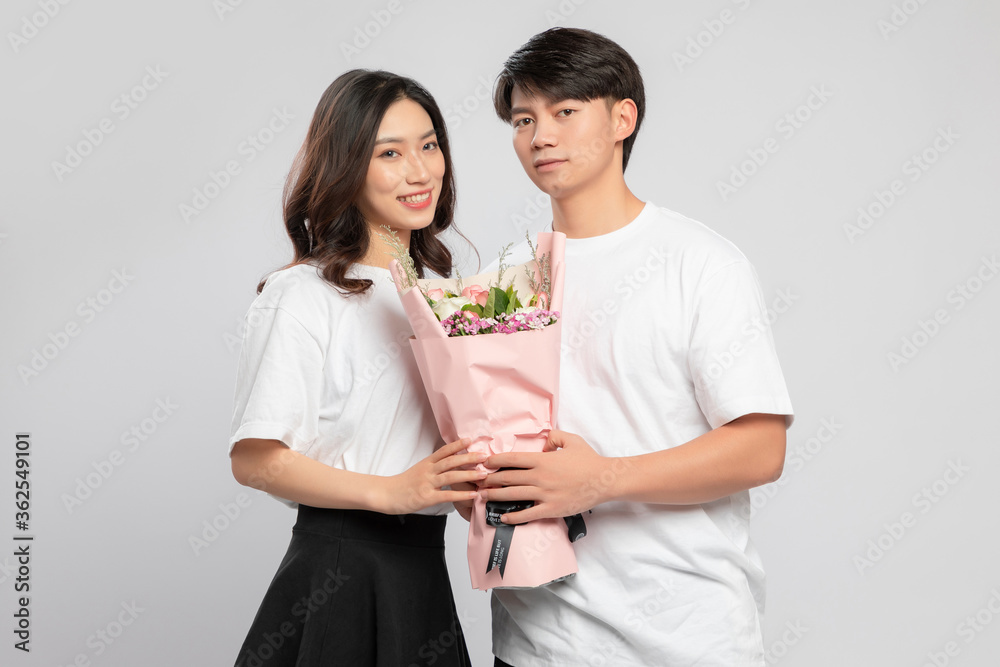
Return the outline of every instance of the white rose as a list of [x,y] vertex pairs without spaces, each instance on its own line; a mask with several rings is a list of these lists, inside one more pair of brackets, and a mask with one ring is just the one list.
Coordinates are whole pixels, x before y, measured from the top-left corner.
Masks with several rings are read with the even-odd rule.
[[457,296],[439,300],[432,308],[433,312],[438,316],[440,320],[444,320],[455,312],[461,310],[462,306],[473,303],[468,297]]

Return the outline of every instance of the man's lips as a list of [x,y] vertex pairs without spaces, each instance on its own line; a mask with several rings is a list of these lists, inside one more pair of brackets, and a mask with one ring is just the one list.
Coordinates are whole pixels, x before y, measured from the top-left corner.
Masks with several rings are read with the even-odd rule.
[[554,170],[567,161],[563,159],[547,158],[535,161],[533,164],[537,171],[544,172]]

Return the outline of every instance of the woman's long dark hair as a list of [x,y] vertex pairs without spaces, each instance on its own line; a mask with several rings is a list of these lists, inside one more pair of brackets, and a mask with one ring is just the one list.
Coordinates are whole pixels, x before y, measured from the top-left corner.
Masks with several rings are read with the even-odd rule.
[[[453,225],[456,191],[445,121],[433,97],[414,80],[387,72],[356,69],[342,74],[325,91],[312,118],[305,142],[297,154],[284,187],[283,204],[285,225],[294,247],[295,259],[284,268],[307,262],[318,264],[325,279],[348,295],[362,294],[372,286],[372,280],[347,277],[348,268],[365,257],[371,241],[370,228],[355,203],[362,192],[381,122],[389,107],[398,100],[409,99],[421,105],[431,118],[446,168],[433,221],[427,228],[412,231],[409,248],[419,277],[424,277],[425,267],[443,277],[451,277],[452,253],[436,236]],[[258,284],[257,293],[262,291],[266,277]]]

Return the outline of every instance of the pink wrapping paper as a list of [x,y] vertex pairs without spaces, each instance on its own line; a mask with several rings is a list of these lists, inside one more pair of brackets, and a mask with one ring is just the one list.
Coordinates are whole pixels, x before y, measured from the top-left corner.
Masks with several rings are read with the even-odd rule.
[[[443,440],[450,443],[462,437],[470,438],[469,452],[542,451],[557,412],[562,319],[540,330],[455,337],[448,337],[418,288],[408,288],[399,295],[416,336],[409,340]],[[485,522],[486,501],[476,499],[469,531],[468,556],[472,586],[477,589],[536,587],[577,573],[576,557],[563,518],[537,520],[515,527],[503,576],[498,566],[488,571],[496,528]],[[538,254],[550,253],[552,294],[549,309],[559,311],[562,304],[564,234],[556,232],[538,234]],[[534,269],[534,260],[506,270],[504,280],[512,277],[520,295],[530,294],[523,267]],[[428,289],[442,287],[458,293],[457,279],[433,279],[419,281]],[[478,284],[485,288],[497,273],[491,273],[462,280],[465,285]],[[397,287],[401,284],[398,265],[394,260],[390,266]]]

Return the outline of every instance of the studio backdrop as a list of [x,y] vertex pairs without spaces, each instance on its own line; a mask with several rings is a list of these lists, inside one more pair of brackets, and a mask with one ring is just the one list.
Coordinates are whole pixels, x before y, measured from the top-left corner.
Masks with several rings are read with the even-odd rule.
[[[1000,4],[986,0],[851,0],[835,3],[776,0],[649,1],[559,0],[496,3],[420,0],[311,1],[205,0],[174,2],[11,0],[2,9],[2,200],[0,204],[0,392],[0,661],[3,665],[210,666],[231,664],[287,544],[295,514],[287,506],[234,480],[226,453],[243,319],[261,278],[293,257],[281,220],[281,188],[322,91],[348,68],[381,68],[416,78],[436,97],[448,122],[458,187],[457,225],[488,265],[502,245],[549,226],[550,205],[525,176],[511,148],[511,131],[492,111],[490,89],[504,59],[532,35],[555,25],[583,27],[608,35],[631,53],[644,74],[648,106],[625,178],[635,195],[699,220],[736,244],[756,267],[795,412],[782,478],[752,492],[752,534],[767,571],[765,634],[768,664],[809,667],[916,665],[987,667],[1000,652],[1000,560],[997,410],[1000,243],[995,202],[1000,131]],[[447,532],[448,567],[475,665],[491,666],[489,594],[471,590],[465,558],[466,522],[453,513]],[[642,624],[667,608],[670,592],[650,581],[648,599],[624,622]],[[454,233],[447,238],[464,275],[480,267],[475,251]],[[618,665],[616,645],[591,646],[591,665]],[[439,636],[412,663],[433,665]],[[391,364],[395,349],[370,362]]]

